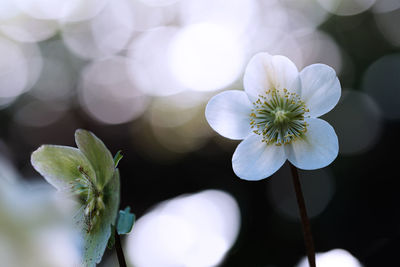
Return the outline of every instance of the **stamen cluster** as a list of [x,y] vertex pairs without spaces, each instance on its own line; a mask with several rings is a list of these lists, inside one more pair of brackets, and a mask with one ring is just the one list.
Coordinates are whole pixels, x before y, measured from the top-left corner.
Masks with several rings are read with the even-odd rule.
[[270,90],[267,90],[265,95],[259,95],[259,98],[253,103],[254,107],[250,115],[251,119],[250,125],[254,133],[264,136],[263,137],[262,141],[268,144],[283,145],[288,144],[303,136],[307,129],[307,123],[304,121],[305,113],[309,111],[306,107],[300,96],[295,93],[291,93],[286,89],[281,90],[275,89]]
[[86,203],[86,206],[84,210],[85,220],[87,227],[87,232],[90,232],[95,224],[100,213],[105,207],[103,199],[103,194],[101,190],[94,184],[82,166],[79,166],[78,169],[82,176],[76,178],[74,182],[71,182],[71,192],[75,195],[79,196],[80,200],[84,203]]

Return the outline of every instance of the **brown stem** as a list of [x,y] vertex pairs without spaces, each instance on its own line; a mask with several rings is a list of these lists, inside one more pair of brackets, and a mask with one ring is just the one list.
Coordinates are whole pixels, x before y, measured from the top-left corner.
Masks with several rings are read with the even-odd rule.
[[124,255],[121,244],[120,237],[116,230],[115,229],[114,235],[115,233],[115,247],[117,254],[119,265],[121,267],[127,267],[127,266]]
[[297,169],[293,164],[289,163],[291,170],[293,181],[295,191],[298,205],[301,219],[305,245],[306,246],[308,261],[310,267],[316,267],[315,256],[315,251],[314,246],[309,219],[308,218],[305,204],[298,173]]

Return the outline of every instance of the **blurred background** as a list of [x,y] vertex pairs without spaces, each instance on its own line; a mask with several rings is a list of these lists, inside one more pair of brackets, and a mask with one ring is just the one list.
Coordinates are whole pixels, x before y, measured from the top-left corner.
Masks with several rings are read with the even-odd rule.
[[[231,167],[231,157],[238,142],[225,139],[213,132],[205,120],[204,109],[209,99],[220,91],[232,89],[242,90],[242,79],[245,66],[254,53],[263,51],[287,56],[301,69],[307,65],[320,62],[331,66],[336,70],[343,88],[342,98],[334,110],[322,117],[334,126],[339,138],[340,155],[328,168],[300,173],[317,252],[331,251],[329,255],[337,260],[352,258],[344,263],[321,266],[395,266],[398,261],[400,230],[398,151],[400,126],[400,0],[78,0],[0,0],[0,159],[2,183],[20,183],[37,184],[44,181],[30,166],[30,153],[43,143],[75,146],[73,135],[76,128],[92,130],[114,154],[121,149],[124,157],[120,164],[122,188],[122,207],[130,205],[138,220],[132,233],[124,240],[126,253],[131,265],[137,267],[179,267],[238,266],[261,267],[300,266],[305,251],[289,169],[286,165],[270,178],[256,182],[243,181],[235,176]],[[26,215],[26,204],[17,204],[20,198],[4,196],[0,199],[6,208],[0,211],[1,218],[8,216],[11,225],[18,211]],[[6,255],[7,242],[0,228],[0,255]],[[110,251],[105,254],[103,266],[115,265],[115,257]],[[48,266],[69,266],[52,263]]]

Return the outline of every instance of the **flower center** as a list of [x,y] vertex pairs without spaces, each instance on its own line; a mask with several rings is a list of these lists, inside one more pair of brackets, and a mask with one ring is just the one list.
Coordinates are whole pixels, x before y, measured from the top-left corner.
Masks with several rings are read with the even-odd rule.
[[300,96],[294,93],[289,93],[286,88],[281,91],[277,89],[267,90],[266,95],[260,95],[256,102],[253,103],[254,107],[251,114],[251,120],[250,124],[253,132],[263,137],[262,141],[268,144],[283,145],[290,143],[298,138],[303,136],[307,129],[307,123],[304,121],[305,113],[309,111],[306,107],[304,102],[300,98]]

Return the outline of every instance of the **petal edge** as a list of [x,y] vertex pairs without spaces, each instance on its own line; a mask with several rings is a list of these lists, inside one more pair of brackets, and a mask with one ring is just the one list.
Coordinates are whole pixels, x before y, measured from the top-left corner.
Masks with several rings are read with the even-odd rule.
[[307,131],[303,139],[299,139],[285,146],[285,150],[289,161],[299,169],[310,170],[322,168],[327,166],[332,163],[337,156],[339,148],[337,136],[332,126],[327,122],[321,119],[313,118],[309,118],[305,120],[308,124]]
[[277,89],[281,90],[285,88],[290,92],[300,94],[301,87],[298,70],[296,66],[291,60],[284,56],[278,55],[273,56],[267,53],[259,53],[251,58],[246,68],[243,80],[245,91],[251,98],[251,102],[257,100],[259,95],[264,95],[267,90],[272,89]]
[[279,169],[283,165],[286,160],[285,152],[283,146],[269,145],[262,141],[262,137],[256,134],[252,134],[240,143],[233,154],[232,161],[232,166],[235,173],[238,177],[245,180],[256,181],[269,177]]
[[318,117],[330,111],[339,101],[341,94],[341,86],[334,69],[324,64],[314,64],[304,68],[300,73],[302,92],[301,98],[305,102],[308,109],[310,110],[308,114],[311,117]]
[[219,134],[227,138],[235,140],[240,140],[245,138],[251,133],[250,122],[250,117],[252,105],[245,92],[236,90],[230,90],[218,94],[211,98],[206,107],[205,114],[206,119],[210,126]]

